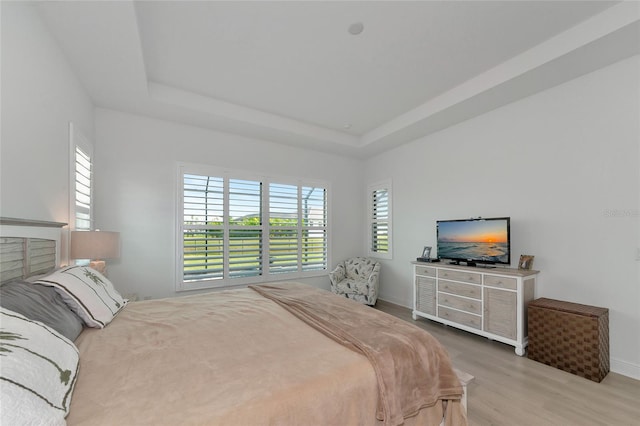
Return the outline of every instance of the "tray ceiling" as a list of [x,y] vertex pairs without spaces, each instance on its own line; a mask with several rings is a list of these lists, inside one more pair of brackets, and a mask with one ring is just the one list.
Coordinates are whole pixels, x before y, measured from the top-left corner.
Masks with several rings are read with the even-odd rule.
[[[97,106],[165,119],[312,149],[366,157],[509,103],[640,52],[639,4],[635,2],[587,1],[548,1],[307,2],[126,1],[122,2],[40,2],[37,8]],[[350,34],[349,27],[360,22],[364,30],[358,35]]]

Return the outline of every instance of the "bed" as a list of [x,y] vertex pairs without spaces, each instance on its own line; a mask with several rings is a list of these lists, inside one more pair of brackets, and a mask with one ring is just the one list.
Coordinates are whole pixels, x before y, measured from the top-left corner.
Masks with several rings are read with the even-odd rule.
[[[121,297],[106,278],[88,268],[69,267],[26,281],[10,284],[21,295],[32,286],[61,298],[46,303],[62,305],[79,317],[83,329],[75,339],[64,338],[51,327],[45,339],[55,338],[57,346],[63,343],[58,365],[68,365],[67,384],[39,392],[47,398],[39,398],[22,388],[41,385],[32,383],[13,390],[14,394],[5,397],[6,388],[23,378],[3,359],[2,378],[3,406],[2,423],[9,420],[6,412],[18,410],[25,399],[35,400],[27,411],[48,417],[52,424],[84,425],[140,424],[329,425],[405,424],[410,425],[466,424],[466,383],[470,377],[454,370],[444,349],[428,333],[399,319],[324,291],[298,283],[277,283],[160,300],[129,302]],[[100,282],[95,291],[104,292],[105,306],[92,307],[83,293],[64,280],[63,274],[72,275],[74,281]],[[28,316],[5,309],[4,292],[2,333],[11,321],[35,324]],[[24,226],[2,225],[2,236],[21,234]],[[43,240],[60,242],[51,229]],[[22,246],[33,246],[31,230]],[[35,342],[45,326],[38,322]],[[3,340],[3,348],[17,349]],[[409,349],[399,349],[403,340]],[[47,349],[34,346],[30,352]],[[24,264],[30,263],[27,249]],[[0,249],[8,243],[4,236]]]

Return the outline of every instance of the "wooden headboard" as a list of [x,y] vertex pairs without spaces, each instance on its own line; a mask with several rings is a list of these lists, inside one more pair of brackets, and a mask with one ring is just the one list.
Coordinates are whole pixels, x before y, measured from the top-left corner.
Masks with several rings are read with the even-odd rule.
[[16,279],[25,278],[46,272],[60,265],[60,254],[61,230],[66,224],[62,223],[9,218],[0,218],[0,284]]

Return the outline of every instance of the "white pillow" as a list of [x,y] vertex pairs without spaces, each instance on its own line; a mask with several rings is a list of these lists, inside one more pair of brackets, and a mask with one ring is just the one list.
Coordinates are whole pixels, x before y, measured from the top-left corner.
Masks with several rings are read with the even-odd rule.
[[66,303],[84,322],[87,326],[97,328],[104,328],[125,305],[128,301],[119,294],[109,280],[97,271],[85,266],[70,266],[58,270],[49,275],[36,281],[36,283],[54,287]]
[[10,310],[0,308],[0,387],[2,407],[0,418],[0,425],[66,425],[65,418],[68,413],[74,387],[77,378],[79,363],[79,353],[74,344],[56,331],[39,322],[31,320]]

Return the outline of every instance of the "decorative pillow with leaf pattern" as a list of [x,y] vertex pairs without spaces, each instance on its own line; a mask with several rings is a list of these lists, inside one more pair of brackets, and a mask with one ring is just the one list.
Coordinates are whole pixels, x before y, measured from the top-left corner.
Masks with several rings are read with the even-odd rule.
[[124,299],[109,280],[97,271],[85,266],[69,266],[58,270],[40,279],[36,283],[55,288],[65,302],[84,322],[87,326],[97,328],[104,328],[126,304],[128,300]]
[[0,387],[2,407],[0,417],[0,425],[64,425],[66,415],[68,414],[79,365],[79,353],[74,344],[60,333],[38,321],[34,321],[5,308],[0,308]]

